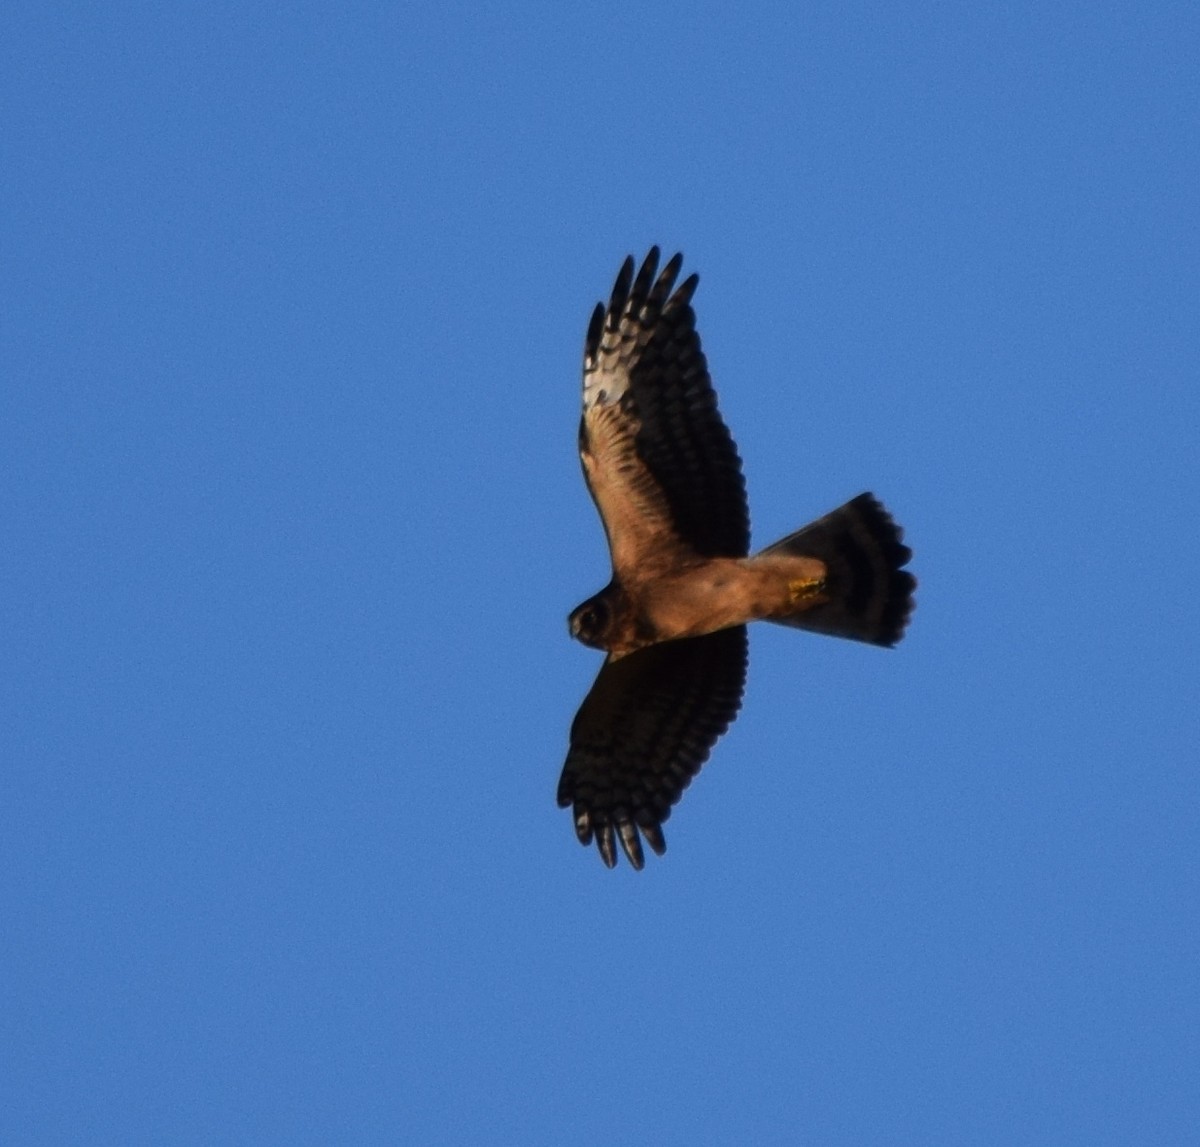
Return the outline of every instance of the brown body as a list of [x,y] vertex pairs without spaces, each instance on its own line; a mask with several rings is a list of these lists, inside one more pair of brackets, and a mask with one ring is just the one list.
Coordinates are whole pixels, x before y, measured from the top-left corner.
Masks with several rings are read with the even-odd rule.
[[572,626],[573,636],[618,658],[657,642],[700,636],[753,621],[794,619],[801,612],[828,602],[823,592],[827,566],[817,558],[761,555],[746,559],[724,558],[704,559],[693,556],[662,569],[636,571],[634,576],[612,584],[584,606],[603,600],[608,609],[609,623],[593,634],[586,626]]
[[716,406],[690,303],[697,276],[675,286],[682,259],[677,254],[656,278],[659,252],[653,248],[635,279],[632,259],[624,264],[607,307],[598,306],[587,333],[579,446],[586,481],[605,526],[614,573],[608,586],[571,613],[571,635],[609,654],[572,727],[570,750],[559,787],[559,804],[572,806],[579,840],[596,841],[606,864],[615,865],[617,837],[634,867],[642,867],[641,838],[659,853],[666,847],[661,824],[739,708],[746,670],[746,624],[759,619],[887,646],[899,640],[911,610],[914,579],[903,567],[911,556],[890,516],[866,493],[754,556],[749,556],[749,519],[738,453]]

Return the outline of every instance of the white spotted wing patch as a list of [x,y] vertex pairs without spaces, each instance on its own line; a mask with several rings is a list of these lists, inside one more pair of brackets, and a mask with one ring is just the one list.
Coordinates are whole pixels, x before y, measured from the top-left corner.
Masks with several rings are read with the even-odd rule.
[[[596,306],[586,334],[583,372],[583,424],[580,444],[589,484],[612,538],[617,501],[602,502],[600,490],[610,490],[619,499],[630,485],[627,468],[631,451],[644,475],[637,481],[654,485],[672,534],[701,556],[745,557],[749,547],[749,516],[739,458],[733,440],[721,418],[696,329],[691,300],[699,281],[695,273],[677,285],[683,257],[678,253],[659,271],[659,249],[654,247],[636,272],[633,258],[624,260],[608,303]],[[630,529],[627,514],[621,528]]]

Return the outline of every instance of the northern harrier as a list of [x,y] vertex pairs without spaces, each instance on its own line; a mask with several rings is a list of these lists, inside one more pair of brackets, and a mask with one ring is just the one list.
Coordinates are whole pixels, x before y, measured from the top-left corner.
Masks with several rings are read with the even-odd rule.
[[912,555],[886,510],[867,492],[750,558],[748,511],[739,455],[718,410],[690,304],[699,280],[695,273],[675,287],[683,256],[677,253],[656,277],[660,252],[654,247],[636,274],[632,257],[620,269],[608,306],[597,305],[586,335],[579,447],[586,482],[604,523],[614,570],[609,585],[569,614],[570,633],[584,644],[607,651],[606,660],[571,727],[569,752],[558,788],[558,805],[572,807],[577,837],[586,846],[594,838],[606,866],[616,866],[615,840],[637,870],[644,864],[641,838],[659,855],[666,850],[662,824],[740,708],[747,664],[747,623],[757,619],[890,647],[900,639],[912,608],[913,576],[902,568]]

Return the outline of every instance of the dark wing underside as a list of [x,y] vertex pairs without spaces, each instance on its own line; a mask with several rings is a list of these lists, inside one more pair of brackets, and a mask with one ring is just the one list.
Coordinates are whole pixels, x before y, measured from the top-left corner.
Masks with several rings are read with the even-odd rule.
[[663,643],[605,663],[572,724],[569,753],[558,788],[559,807],[572,806],[577,835],[585,846],[593,839],[609,868],[616,864],[615,842],[618,838],[633,867],[641,869],[644,861],[639,835],[660,855],[665,849],[662,824],[739,710],[747,668],[747,632],[744,625],[696,638]]
[[[584,415],[581,426],[581,451],[585,456],[585,475],[604,520],[615,554],[621,547],[622,520],[628,520],[627,505],[645,501],[645,471],[656,485],[677,538],[702,556],[746,556],[749,545],[749,516],[740,462],[732,437],[720,416],[690,302],[699,280],[694,274],[675,288],[683,257],[675,255],[656,278],[660,250],[654,246],[635,277],[633,258],[627,258],[618,276],[608,306],[598,305],[587,332],[584,363]],[[643,473],[638,475],[609,427],[599,434],[599,419],[616,414],[633,438],[633,452]]]

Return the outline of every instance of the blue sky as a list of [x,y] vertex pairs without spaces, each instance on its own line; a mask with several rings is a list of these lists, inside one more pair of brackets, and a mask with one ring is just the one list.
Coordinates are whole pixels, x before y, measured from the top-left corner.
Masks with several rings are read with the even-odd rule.
[[[442,1143],[1184,1144],[1200,1122],[1197,489],[1200,19],[1193,4],[446,5],[16,4],[2,18],[2,579],[0,878],[3,900],[0,1139],[11,1144]],[[607,872],[553,802],[570,720],[598,667],[597,654],[567,640],[566,612],[607,580],[607,551],[574,454],[582,334],[624,256],[655,244],[684,250],[711,372],[745,464],[757,545],[871,488],[906,528],[921,586],[910,636],[893,652],[756,626],[744,711],[669,823],[667,856]]]

